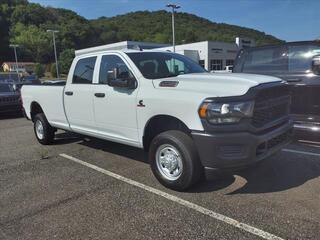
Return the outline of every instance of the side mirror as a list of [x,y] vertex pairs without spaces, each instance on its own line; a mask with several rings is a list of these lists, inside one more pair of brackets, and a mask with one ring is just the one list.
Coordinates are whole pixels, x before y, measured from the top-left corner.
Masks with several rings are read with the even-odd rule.
[[136,80],[129,71],[119,71],[119,68],[114,68],[113,70],[108,72],[108,85],[114,87],[131,89],[135,89],[137,86],[137,82]]
[[320,75],[320,55],[315,55],[312,59],[312,72],[317,75]]

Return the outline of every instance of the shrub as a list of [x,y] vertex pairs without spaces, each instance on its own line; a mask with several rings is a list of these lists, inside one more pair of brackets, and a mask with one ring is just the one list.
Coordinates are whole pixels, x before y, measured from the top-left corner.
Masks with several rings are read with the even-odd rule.
[[43,77],[44,75],[44,70],[43,66],[39,63],[38,62],[35,66],[34,72],[38,77],[39,78]]

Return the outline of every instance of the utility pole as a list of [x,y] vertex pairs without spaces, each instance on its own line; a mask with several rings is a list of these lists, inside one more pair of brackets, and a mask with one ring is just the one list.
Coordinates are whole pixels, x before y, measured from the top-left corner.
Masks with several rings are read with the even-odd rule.
[[173,4],[168,4],[165,6],[172,9],[172,40],[173,52],[175,52],[175,18],[174,20],[175,9],[179,9],[180,7],[179,5]]
[[55,55],[56,69],[57,78],[59,78],[59,73],[58,62],[56,48],[55,37],[55,33],[57,33],[60,31],[56,30],[48,29],[47,32],[51,32],[53,37],[54,53]]
[[20,81],[20,78],[18,68],[18,64],[17,53],[16,49],[20,46],[16,44],[10,44],[9,46],[14,49],[14,52],[16,64],[16,70],[18,78],[18,81]]

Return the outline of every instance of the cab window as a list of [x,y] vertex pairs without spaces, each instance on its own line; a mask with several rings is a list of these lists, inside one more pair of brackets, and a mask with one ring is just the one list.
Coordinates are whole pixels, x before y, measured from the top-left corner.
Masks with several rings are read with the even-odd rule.
[[99,83],[102,84],[107,84],[111,77],[112,79],[112,75],[115,68],[119,71],[119,75],[121,76],[121,73],[127,74],[127,73],[131,74],[127,66],[124,62],[119,56],[115,55],[106,55],[102,56],[100,68],[99,79]]
[[75,84],[92,84],[93,79],[93,75],[95,63],[96,61],[96,57],[91,57],[87,58],[84,58],[79,60],[76,65],[73,77],[73,79],[72,83]]

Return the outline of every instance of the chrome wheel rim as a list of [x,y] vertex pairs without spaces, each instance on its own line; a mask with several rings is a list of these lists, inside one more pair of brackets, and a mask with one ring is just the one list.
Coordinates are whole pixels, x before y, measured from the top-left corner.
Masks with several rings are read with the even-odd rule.
[[36,134],[39,139],[43,139],[44,135],[44,130],[42,122],[39,120],[37,120],[35,126]]
[[179,152],[176,148],[171,145],[167,144],[165,144],[160,146],[157,150],[156,155],[156,164],[159,171],[162,176],[167,179],[172,181],[177,179],[181,176],[183,168],[182,158]]

